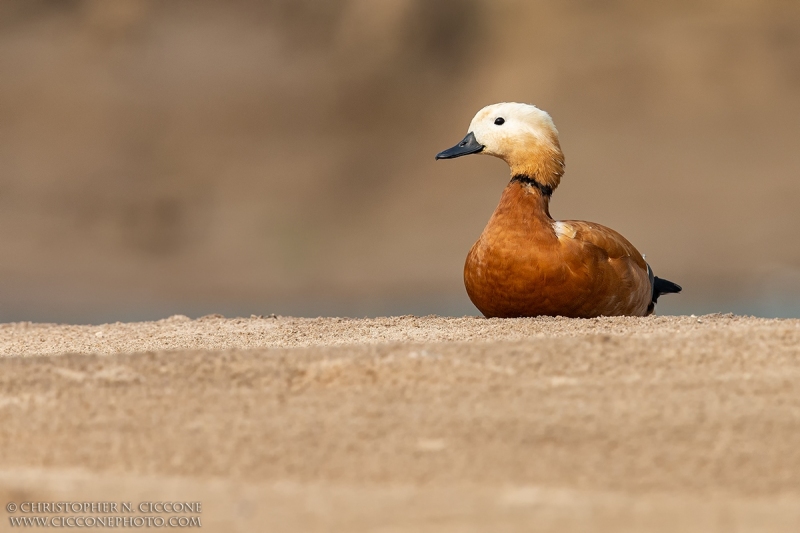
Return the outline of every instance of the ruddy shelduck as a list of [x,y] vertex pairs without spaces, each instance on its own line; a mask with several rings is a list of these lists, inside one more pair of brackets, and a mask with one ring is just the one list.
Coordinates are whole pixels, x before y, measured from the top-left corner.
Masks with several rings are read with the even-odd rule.
[[549,214],[549,201],[565,170],[564,158],[555,126],[550,116],[533,105],[517,103],[499,103],[482,108],[472,120],[465,138],[455,146],[436,155],[436,159],[448,159],[473,154],[492,155],[505,161],[511,169],[511,179],[485,229],[468,254],[464,270],[465,286],[471,301],[486,317],[523,317],[543,315],[588,318],[602,316],[645,316],[653,313],[658,297],[663,294],[681,292],[681,287],[669,281],[656,277],[637,249],[619,233],[599,224],[581,221],[555,221]]

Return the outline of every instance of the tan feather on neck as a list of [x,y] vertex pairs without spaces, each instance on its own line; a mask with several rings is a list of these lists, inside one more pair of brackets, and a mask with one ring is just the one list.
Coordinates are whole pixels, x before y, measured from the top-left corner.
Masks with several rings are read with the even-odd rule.
[[565,170],[565,161],[558,138],[554,133],[543,139],[532,136],[512,141],[517,144],[507,157],[506,161],[510,168],[512,176],[522,174],[534,179],[540,183],[556,189]]

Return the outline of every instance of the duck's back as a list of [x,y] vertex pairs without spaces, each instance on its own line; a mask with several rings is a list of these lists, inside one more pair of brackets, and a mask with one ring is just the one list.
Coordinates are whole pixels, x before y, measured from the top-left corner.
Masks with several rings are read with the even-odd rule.
[[465,285],[471,300],[487,317],[550,316],[584,317],[628,315],[642,316],[648,314],[652,297],[652,288],[645,261],[635,247],[617,232],[598,224],[580,221],[554,221],[549,215],[547,205],[549,199],[534,187],[512,181],[504,192],[499,205],[482,234],[469,253],[464,270]]

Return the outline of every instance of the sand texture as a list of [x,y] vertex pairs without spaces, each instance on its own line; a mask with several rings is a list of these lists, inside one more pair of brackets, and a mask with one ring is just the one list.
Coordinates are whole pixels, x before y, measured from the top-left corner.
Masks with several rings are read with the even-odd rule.
[[[159,322],[79,326],[20,323],[0,325],[0,501],[203,501],[203,531],[335,532],[672,531],[797,531],[800,527],[800,320],[772,320],[723,315],[693,317],[489,320],[480,318],[403,317],[371,319],[256,317],[240,319],[173,317]],[[9,512],[3,511],[0,530],[8,527]]]

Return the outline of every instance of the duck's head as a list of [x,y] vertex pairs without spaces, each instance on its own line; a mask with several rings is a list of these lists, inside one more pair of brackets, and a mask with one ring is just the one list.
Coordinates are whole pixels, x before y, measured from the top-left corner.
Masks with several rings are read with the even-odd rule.
[[455,146],[436,155],[436,159],[449,159],[477,153],[495,156],[505,161],[511,169],[512,175],[525,175],[553,188],[557,187],[564,170],[564,158],[559,144],[558,133],[549,114],[532,105],[519,103],[499,103],[484,107],[474,117],[469,127],[467,136]]

